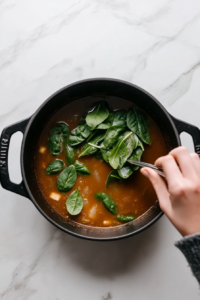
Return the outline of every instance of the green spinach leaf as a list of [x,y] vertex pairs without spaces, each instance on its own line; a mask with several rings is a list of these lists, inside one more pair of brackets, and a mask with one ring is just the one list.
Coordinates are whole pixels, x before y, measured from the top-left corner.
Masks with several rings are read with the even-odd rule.
[[109,158],[109,162],[111,166],[115,169],[121,169],[131,154],[134,148],[135,149],[137,147],[138,141],[138,137],[132,132],[125,132],[123,136],[116,145],[111,152]]
[[[118,171],[119,176],[124,179],[128,178],[131,174],[139,168],[138,166],[131,164],[127,161],[123,167],[119,170]],[[134,148],[133,152],[129,158],[131,160],[133,160],[140,161],[143,151],[140,144],[135,150]]]
[[51,153],[53,156],[57,156],[61,153],[62,147],[62,140],[60,135],[58,134],[54,134],[50,135],[48,142],[48,148]]
[[133,220],[137,218],[134,216],[125,216],[119,215],[118,214],[117,219],[123,222],[128,222]]
[[116,126],[125,127],[127,126],[126,118],[127,120],[127,112],[122,110],[118,110],[120,111],[115,111],[114,113],[114,117],[113,121],[112,126]]
[[76,160],[74,164],[76,171],[78,175],[89,175],[90,173],[89,169],[82,163],[77,160]]
[[50,175],[58,173],[61,171],[64,165],[64,162],[61,160],[55,160],[53,161],[47,166],[46,171],[47,174]]
[[127,125],[130,130],[139,136],[142,140],[144,142],[147,144],[150,144],[150,138],[149,134],[148,125],[146,118],[146,116],[138,109],[133,107],[128,111],[127,116]]
[[76,181],[77,177],[77,175],[75,167],[72,165],[63,170],[60,174],[57,181],[57,187],[60,192],[66,192],[70,190],[74,185]]
[[107,178],[106,183],[106,187],[108,187],[109,183],[113,181],[122,181],[122,179],[123,178],[119,177],[117,170],[114,170],[110,172]]
[[102,123],[97,126],[97,129],[107,129],[111,127],[114,119],[114,113],[110,113],[106,120]]
[[96,197],[98,201],[102,201],[102,202],[107,209],[115,215],[116,215],[116,210],[117,206],[115,202],[108,194],[104,193],[96,193],[95,196]]
[[[131,160],[140,161],[143,151],[141,147],[136,147],[138,148],[134,149],[132,155],[128,158]],[[140,167],[132,164],[131,165],[134,169],[135,170],[136,170]]]
[[141,148],[144,152],[144,146],[141,140],[139,138],[138,140],[138,147],[142,147]]
[[107,149],[101,148],[101,153],[104,160],[108,163],[109,163],[109,160],[110,154],[112,150],[113,149]]
[[94,110],[87,114],[86,118],[86,122],[88,125],[92,130],[94,129],[105,120],[109,116],[109,112],[106,106],[106,102],[104,101],[100,101],[96,106]]
[[101,123],[103,124],[99,124],[96,128],[97,129],[102,129],[106,130],[110,127],[109,126],[108,124]]
[[[103,133],[99,130],[97,133],[89,143],[87,143],[83,146],[81,154],[78,156],[81,157],[85,155],[88,155],[93,154],[98,151],[99,146],[98,148],[98,143],[102,141],[103,140],[105,136],[105,132],[103,130]],[[95,146],[93,146],[89,144],[93,144]]]
[[87,144],[97,133],[97,130],[93,130],[88,137],[86,141]]
[[103,144],[105,148],[112,148],[117,143],[119,138],[122,133],[123,132],[125,131],[123,127],[113,126],[115,127],[110,127],[107,131],[105,136]]
[[67,164],[69,165],[73,164],[75,157],[74,149],[70,146],[67,144],[65,148],[66,150],[66,154]]
[[102,155],[101,150],[98,149],[97,152],[94,153],[95,158],[99,160],[103,159],[102,158]]
[[74,146],[79,144],[83,142],[86,138],[87,139],[91,132],[90,127],[89,129],[88,125],[79,125],[78,127],[73,130],[72,131],[69,137],[69,144],[70,146]]
[[62,145],[64,140],[67,139],[69,133],[69,129],[67,125],[64,123],[58,123],[50,130],[48,144],[48,148],[51,153],[53,156],[57,156],[61,153],[62,149]]
[[135,170],[134,169],[130,164],[126,163],[125,164],[122,168],[118,170],[118,173],[121,178],[126,179],[132,175]]
[[50,136],[56,134],[60,135],[62,141],[68,137],[69,133],[69,126],[68,128],[67,124],[63,123],[59,123],[57,124],[50,130],[50,134],[49,134]]
[[81,211],[83,207],[83,200],[79,192],[79,189],[76,189],[75,191],[71,193],[67,199],[66,204],[67,211],[72,215],[78,215]]

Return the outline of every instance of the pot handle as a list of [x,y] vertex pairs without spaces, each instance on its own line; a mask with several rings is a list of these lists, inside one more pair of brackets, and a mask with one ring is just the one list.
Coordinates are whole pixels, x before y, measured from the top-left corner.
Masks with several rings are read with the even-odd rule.
[[195,151],[200,157],[200,132],[199,128],[195,126],[188,123],[187,123],[175,118],[176,117],[171,116],[174,123],[179,134],[183,133],[181,132],[186,132],[192,136]]
[[8,153],[11,135],[15,133],[15,132],[20,131],[24,134],[27,125],[30,119],[31,118],[28,118],[5,128],[2,132],[0,140],[0,181],[3,188],[15,193],[21,195],[30,199],[23,180],[23,178],[21,184],[16,184],[11,181],[9,176],[8,165]]

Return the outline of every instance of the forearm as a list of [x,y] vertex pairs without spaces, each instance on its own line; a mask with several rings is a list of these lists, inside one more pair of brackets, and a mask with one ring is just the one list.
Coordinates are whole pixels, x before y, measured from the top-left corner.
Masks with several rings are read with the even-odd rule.
[[192,235],[187,236],[179,241],[175,243],[175,246],[180,249],[186,258],[191,268],[194,275],[200,284],[200,233],[197,233]]

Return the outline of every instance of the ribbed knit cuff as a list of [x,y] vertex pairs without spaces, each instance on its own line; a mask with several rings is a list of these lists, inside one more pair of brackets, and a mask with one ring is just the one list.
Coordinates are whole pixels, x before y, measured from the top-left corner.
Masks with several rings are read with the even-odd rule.
[[175,246],[180,249],[186,258],[191,268],[194,275],[197,279],[200,284],[200,233],[195,233],[197,234],[190,235],[185,237],[179,241],[175,243]]

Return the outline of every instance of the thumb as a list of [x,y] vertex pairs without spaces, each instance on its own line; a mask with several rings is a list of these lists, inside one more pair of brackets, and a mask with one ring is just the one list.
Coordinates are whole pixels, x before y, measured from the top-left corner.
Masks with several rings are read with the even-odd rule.
[[170,205],[169,193],[168,192],[167,187],[163,179],[153,170],[149,168],[142,168],[141,171],[142,174],[149,179],[152,184],[157,195],[160,206],[164,213],[167,213],[169,209]]

